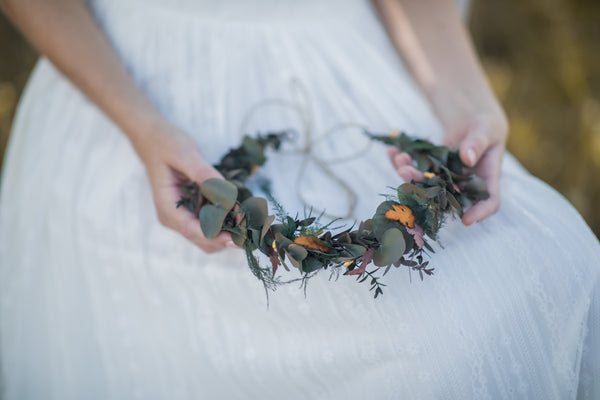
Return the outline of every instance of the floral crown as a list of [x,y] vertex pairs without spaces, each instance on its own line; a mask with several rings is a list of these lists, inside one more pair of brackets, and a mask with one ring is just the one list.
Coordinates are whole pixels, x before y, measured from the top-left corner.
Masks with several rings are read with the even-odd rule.
[[[393,131],[388,135],[378,135],[364,129],[364,134],[369,138],[408,153],[424,176],[422,180],[402,184],[378,206],[371,218],[357,223],[346,229],[334,231],[330,223],[322,225],[319,217],[298,218],[290,216],[270,193],[268,181],[262,183],[261,188],[273,206],[276,215],[269,215],[267,199],[255,196],[245,183],[267,160],[265,149],[279,150],[283,141],[289,139],[290,131],[271,132],[253,137],[246,135],[239,147],[230,149],[215,166],[225,179],[208,179],[200,185],[191,181],[182,187],[183,193],[176,207],[183,206],[198,216],[203,233],[209,239],[215,238],[221,230],[231,232],[233,241],[245,251],[250,270],[263,284],[266,289],[275,289],[278,285],[300,280],[306,289],[306,281],[319,271],[329,269],[334,273],[357,277],[360,282],[368,281],[375,298],[383,293],[381,278],[393,267],[404,267],[419,274],[421,279],[426,275],[433,275],[434,270],[425,259],[434,251],[427,239],[436,241],[437,235],[448,215],[462,215],[464,210],[476,202],[489,197],[484,180],[475,175],[475,170],[462,162],[457,151],[420,139],[413,138],[399,131]],[[277,275],[280,266],[289,271],[293,268],[300,272],[300,278],[284,281]],[[271,264],[263,268],[254,253],[258,250],[269,258]]]

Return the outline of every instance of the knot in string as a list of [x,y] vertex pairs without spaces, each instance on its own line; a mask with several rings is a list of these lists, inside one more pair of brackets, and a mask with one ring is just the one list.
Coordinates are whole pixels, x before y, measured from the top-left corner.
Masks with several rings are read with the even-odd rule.
[[[246,132],[249,121],[256,111],[262,107],[275,105],[292,110],[297,114],[301,121],[300,135],[296,129],[286,129],[291,132],[295,132],[296,136],[301,135],[306,139],[304,146],[282,152],[283,154],[301,154],[301,161],[295,183],[296,195],[304,207],[317,211],[322,215],[332,219],[346,219],[354,216],[358,196],[356,192],[341,178],[333,172],[329,165],[334,164],[340,164],[352,161],[361,156],[370,148],[372,142],[368,140],[366,145],[350,155],[326,160],[314,153],[315,147],[325,139],[348,128],[359,128],[363,131],[367,129],[363,124],[352,122],[346,122],[337,124],[319,134],[315,133],[315,123],[311,100],[308,91],[298,78],[294,77],[289,81],[290,90],[292,94],[292,101],[280,98],[270,98],[259,101],[248,110],[242,119],[241,128],[242,133]],[[300,190],[301,184],[306,176],[307,166],[311,161],[323,174],[338,185],[345,193],[348,199],[348,207],[345,215],[333,215],[310,204],[305,198]]]

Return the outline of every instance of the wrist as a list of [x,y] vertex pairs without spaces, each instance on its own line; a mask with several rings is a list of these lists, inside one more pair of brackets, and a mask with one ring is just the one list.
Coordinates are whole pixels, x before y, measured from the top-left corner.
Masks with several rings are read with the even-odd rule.
[[134,149],[144,164],[147,164],[152,157],[153,150],[159,142],[163,141],[162,137],[164,133],[172,130],[171,125],[148,100],[142,99],[139,103],[128,108],[121,108],[122,118],[117,119],[117,123],[132,145]]
[[508,131],[508,123],[506,115],[501,105],[492,93],[467,94],[461,91],[453,90],[439,86],[435,86],[430,88],[426,91],[426,95],[431,105],[434,112],[444,127],[446,131],[452,131],[469,122],[475,120],[484,120],[499,130],[504,131]]

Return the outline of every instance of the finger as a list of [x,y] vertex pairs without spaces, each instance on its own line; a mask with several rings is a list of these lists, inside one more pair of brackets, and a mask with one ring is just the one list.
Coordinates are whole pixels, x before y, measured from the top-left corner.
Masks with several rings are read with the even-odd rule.
[[481,201],[477,203],[472,207],[463,215],[462,220],[463,224],[468,226],[473,224],[486,218],[492,215],[498,211],[500,206],[500,198],[499,193],[495,193],[497,194],[491,195],[488,199]]
[[200,184],[205,180],[211,178],[219,178],[223,179],[223,176],[211,165],[204,159],[196,146],[194,144],[183,153],[179,155],[177,159],[172,162],[174,169],[182,173],[190,180]]
[[392,146],[388,146],[387,149],[387,153],[391,163],[395,166],[394,160],[395,156],[399,154],[399,150],[396,147]]
[[220,245],[231,248],[239,249],[240,247],[235,244],[232,239],[231,232],[221,231],[213,241],[215,241]]
[[409,165],[413,165],[411,156],[405,152],[400,152],[397,148],[389,146],[388,151],[388,155],[392,164],[397,169],[402,166]]
[[452,149],[457,149],[467,133],[467,129],[459,129],[461,130],[456,130],[450,131],[446,134],[443,141],[443,145],[444,145]]
[[413,166],[413,162],[412,158],[408,153],[402,152],[395,156],[394,161],[395,164],[397,169],[403,166]]
[[424,175],[412,165],[404,165],[397,169],[397,172],[405,182],[410,182],[413,180],[418,181],[424,178]]
[[485,153],[490,145],[489,137],[486,131],[483,127],[479,127],[470,131],[460,144],[459,154],[462,162],[471,167],[474,167]]
[[180,195],[180,190],[177,182],[169,181],[173,176],[166,167],[160,169],[155,172],[154,177],[160,181],[167,182],[162,186],[158,186],[155,203],[160,222],[167,227],[174,230],[207,252],[213,252],[221,249],[225,246],[232,247],[236,246],[232,242],[230,233],[223,232],[216,238],[212,240],[207,239],[202,231],[200,223],[196,215],[187,209],[182,207],[179,208],[173,207]]
[[481,160],[478,166],[478,172],[486,181],[488,191],[490,196],[488,199],[481,201],[476,204],[464,214],[462,220],[465,225],[470,225],[478,221],[480,221],[497,212],[500,206],[500,182],[502,158],[504,151],[502,146],[495,146],[487,152]]

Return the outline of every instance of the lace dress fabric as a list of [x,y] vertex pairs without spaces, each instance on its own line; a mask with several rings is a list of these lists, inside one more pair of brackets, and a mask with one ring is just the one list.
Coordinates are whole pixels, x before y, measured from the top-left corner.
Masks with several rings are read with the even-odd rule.
[[[580,216],[560,194],[529,174],[507,153],[503,166],[501,211],[471,228],[449,219],[431,261],[437,273],[422,282],[402,269],[389,271],[385,294],[374,301],[368,288],[347,277],[332,280],[326,271],[310,280],[306,296],[293,284],[272,292],[268,309],[262,285],[249,273],[243,252],[229,249],[209,256],[157,222],[145,170],[123,133],[43,58],[37,66],[20,105],[4,167],[0,196],[0,352],[3,399],[246,399],[250,398],[329,399],[598,399],[600,390],[600,244]],[[214,162],[246,133],[294,127],[301,133],[291,151],[271,155],[263,171],[273,182],[273,193],[289,212],[305,210],[295,188],[315,207],[341,216],[348,208],[348,193],[314,162],[306,162],[299,180],[297,174],[305,156],[293,150],[312,142],[312,156],[331,162],[328,168],[359,196],[352,219],[369,219],[387,188],[401,183],[386,159],[384,147],[368,146],[357,125],[381,132],[397,128],[441,143],[443,130],[394,50],[369,0],[306,1],[90,0],[89,7],[138,85],[167,118],[193,135],[207,161]],[[325,136],[317,138],[342,123],[353,123]]]

